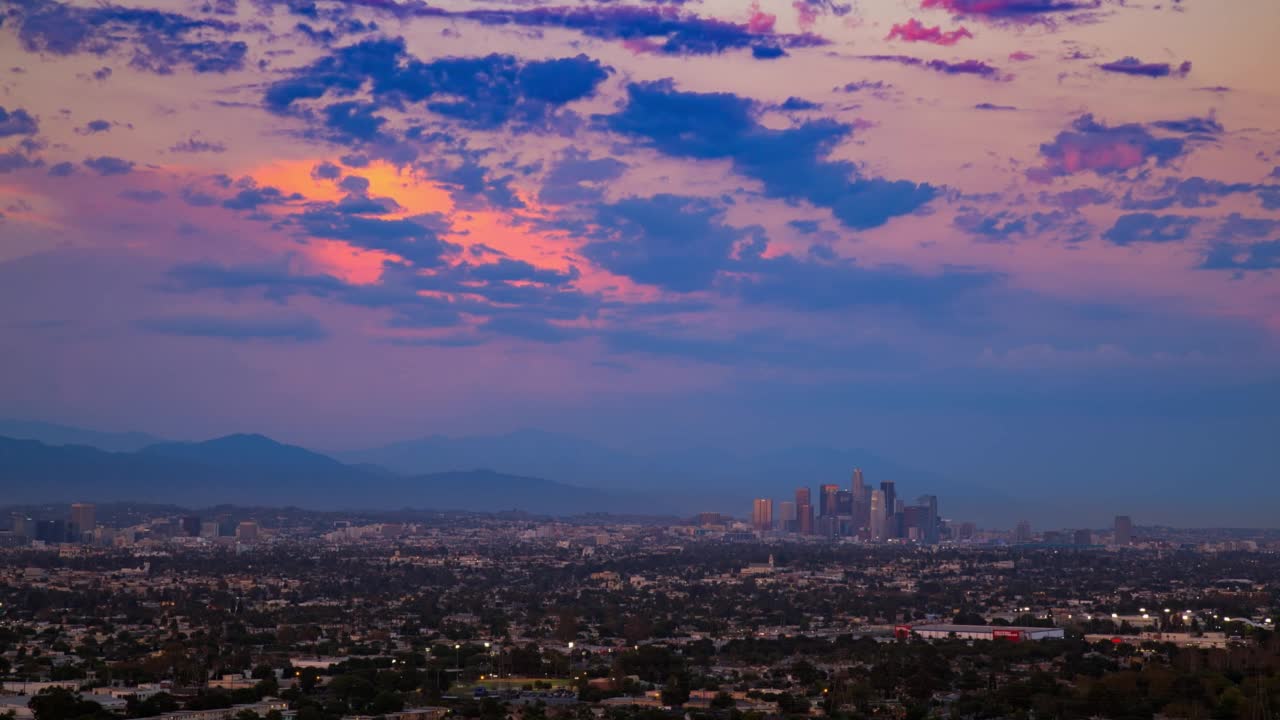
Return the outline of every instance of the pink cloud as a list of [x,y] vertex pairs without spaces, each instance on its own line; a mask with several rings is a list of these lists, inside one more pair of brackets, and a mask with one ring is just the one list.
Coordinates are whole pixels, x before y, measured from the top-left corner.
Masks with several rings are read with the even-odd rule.
[[811,30],[816,22],[818,11],[816,7],[802,0],[794,0],[793,7],[797,13],[797,22],[802,31],[807,31]]
[[906,23],[894,24],[885,40],[899,39],[906,42],[926,42],[939,45],[948,46],[955,45],[961,38],[973,38],[972,33],[964,27],[944,32],[940,26],[926,26],[917,19],[911,18]]
[[750,32],[754,34],[771,34],[774,30],[776,19],[776,15],[761,11],[758,0],[752,3],[751,8],[752,12],[746,26]]
[[1031,60],[1035,58],[1035,55],[1024,51],[1016,51],[1009,54],[1008,59],[1012,61],[1022,62]]

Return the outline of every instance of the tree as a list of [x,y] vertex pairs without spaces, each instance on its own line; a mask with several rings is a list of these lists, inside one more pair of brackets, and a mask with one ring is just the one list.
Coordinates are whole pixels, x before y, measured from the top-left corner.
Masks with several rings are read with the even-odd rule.
[[681,706],[688,701],[690,694],[688,683],[682,678],[676,675],[671,675],[661,691],[661,699],[664,705],[675,707]]

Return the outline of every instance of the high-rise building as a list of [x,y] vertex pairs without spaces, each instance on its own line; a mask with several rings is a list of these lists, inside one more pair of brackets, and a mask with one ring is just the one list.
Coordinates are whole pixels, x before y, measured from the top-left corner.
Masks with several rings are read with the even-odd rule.
[[191,515],[182,517],[181,524],[183,534],[189,537],[198,537],[201,532],[202,522],[200,516]]
[[1074,544],[1080,546],[1085,546],[1092,545],[1092,532],[1089,530],[1076,530],[1074,534]]
[[841,490],[836,493],[835,510],[835,514],[844,518],[852,518],[853,510],[853,499],[851,491],[845,490]]
[[896,491],[894,481],[885,480],[880,483],[880,488],[884,495],[885,509],[887,515],[894,513],[896,506]]
[[885,503],[885,496],[881,489],[871,490],[869,508],[869,520],[870,538],[877,540],[885,539],[886,522]]
[[811,497],[810,488],[806,487],[800,487],[795,490],[795,501],[797,506],[804,505],[811,505]]
[[851,490],[855,502],[868,500],[863,472],[860,468],[855,468],[852,473],[851,484]]
[[95,517],[96,509],[94,505],[89,503],[75,503],[71,505],[68,531],[70,538],[75,541],[79,541],[84,534],[92,532],[96,524]]
[[247,520],[239,522],[236,531],[236,537],[240,542],[249,543],[257,541],[259,532],[259,528],[257,522],[252,520]]
[[773,529],[773,500],[766,498],[758,498],[754,500],[753,507],[752,524],[755,530],[763,532]]
[[778,516],[776,520],[776,524],[778,528],[787,532],[795,532],[797,527],[797,506],[795,502],[789,500],[780,502],[778,509]]
[[940,538],[939,527],[938,506],[937,497],[933,495],[923,495],[916,502],[927,509],[923,522],[922,531],[923,541],[928,544],[937,544]]
[[822,484],[819,489],[819,515],[822,517],[832,516],[836,514],[836,500],[839,489],[838,485],[832,484]]
[[1031,542],[1032,536],[1031,524],[1025,520],[1021,520],[1016,526],[1014,530],[1013,539],[1013,543],[1027,543]]
[[1132,544],[1133,540],[1133,530],[1131,517],[1127,515],[1119,515],[1115,517],[1114,526],[1114,533],[1113,544],[1119,546],[1126,546]]
[[814,520],[813,505],[807,503],[797,503],[796,509],[797,513],[797,529],[800,534],[811,535],[814,533]]

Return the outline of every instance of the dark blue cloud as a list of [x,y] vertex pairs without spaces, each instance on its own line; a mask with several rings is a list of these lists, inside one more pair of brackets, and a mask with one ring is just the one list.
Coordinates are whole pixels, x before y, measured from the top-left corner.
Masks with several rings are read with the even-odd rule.
[[1028,230],[1028,224],[1026,218],[1017,216],[1010,212],[1004,211],[991,215],[985,215],[973,209],[964,209],[955,219],[953,224],[958,228],[968,233],[989,241],[1006,241],[1014,235],[1026,234]]
[[277,188],[270,186],[252,187],[242,189],[233,196],[226,199],[221,203],[223,207],[234,210],[255,210],[264,205],[273,205],[302,200],[303,196],[297,193],[286,194]]
[[1167,215],[1158,215],[1151,213],[1134,213],[1120,216],[1112,227],[1104,233],[1104,238],[1111,243],[1122,246],[1144,242],[1155,243],[1174,242],[1186,239],[1200,219],[1194,217]]
[[587,153],[570,149],[552,167],[543,179],[539,192],[539,202],[553,204],[566,204],[597,200],[603,195],[603,183],[616,179],[628,168],[626,164],[613,158],[590,158]]
[[186,66],[197,72],[223,73],[243,68],[248,45],[241,41],[189,39],[190,35],[198,33],[230,33],[239,30],[239,25],[218,20],[190,18],[180,14],[156,10],[123,7],[107,4],[88,7],[76,7],[52,0],[25,0],[17,4],[20,10],[16,19],[19,37],[26,51],[64,55],[85,52],[101,55],[123,47],[130,52],[132,67],[166,75],[179,66]]
[[65,161],[56,164],[50,167],[48,174],[55,177],[65,177],[74,173],[75,167],[73,163]]
[[689,292],[708,288],[721,268],[725,266],[736,243],[759,231],[735,228],[720,223],[721,209],[705,200],[671,195],[659,195],[651,198],[631,198],[597,208],[595,222],[600,228],[582,251],[585,256],[608,271],[631,278],[637,282],[681,292]]
[[544,7],[513,9],[491,9],[464,11],[452,15],[495,25],[514,25],[530,27],[558,27],[572,29],[589,36],[609,40],[646,41],[658,52],[675,55],[702,55],[719,53],[729,50],[752,48],[753,53],[782,52],[783,47],[806,47],[824,44],[825,40],[809,34],[789,35],[752,31],[748,26],[660,8],[613,5],[599,5],[592,7]]
[[491,177],[488,170],[473,160],[468,159],[455,167],[442,170],[438,175],[441,182],[467,195],[477,198],[483,198],[485,202],[496,207],[508,209],[522,209],[526,206],[509,184],[515,177],[511,175],[495,178]]
[[1213,244],[1200,267],[1203,269],[1244,271],[1280,269],[1280,239],[1251,244],[1237,243],[1224,241]]
[[0,174],[42,166],[42,161],[37,158],[33,158],[24,153],[17,151],[0,152]]
[[1218,199],[1234,194],[1255,192],[1265,187],[1254,183],[1228,183],[1196,176],[1185,178],[1168,178],[1156,189],[1151,197],[1135,197],[1132,191],[1126,194],[1120,205],[1126,209],[1149,210],[1164,210],[1176,205],[1185,208],[1200,208],[1218,206]]
[[1225,129],[1212,115],[1207,117],[1189,117],[1178,120],[1153,121],[1152,126],[1166,130],[1192,135],[1211,136],[1221,135]]
[[697,93],[677,91],[669,81],[633,84],[628,87],[628,103],[621,112],[601,118],[612,131],[641,139],[667,155],[699,159],[731,159],[737,171],[762,182],[768,195],[793,200],[803,200],[828,209],[846,226],[861,229],[880,226],[893,217],[916,211],[936,195],[936,190],[927,184],[860,177],[854,164],[823,160],[835,143],[849,134],[853,127],[829,120],[812,121],[787,130],[772,130],[757,123],[753,101],[728,93]]
[[1175,67],[1169,63],[1154,62],[1145,62],[1135,57],[1130,56],[1118,60],[1098,65],[1100,69],[1108,72],[1156,78],[1167,77],[1171,75],[1184,76],[1191,71],[1191,61],[1186,61]]
[[147,204],[153,204],[163,200],[168,196],[163,191],[157,190],[149,190],[129,189],[119,193],[120,197],[136,202]]
[[16,135],[32,135],[38,133],[38,121],[24,109],[19,108],[9,111],[0,105],[0,137],[6,137]]
[[241,341],[311,342],[324,339],[329,334],[315,319],[306,316],[277,318],[267,317],[232,317],[209,315],[178,315],[142,319],[136,324],[142,329],[154,333],[187,337],[213,338]]
[[979,60],[967,60],[956,62],[951,62],[938,59],[928,60],[916,57],[901,55],[861,55],[862,59],[879,62],[891,62],[912,67],[919,67],[950,75],[974,75],[990,79],[1005,79],[997,68]]
[[1109,126],[1097,120],[1089,113],[1074,120],[1070,129],[1059,133],[1053,141],[1040,146],[1040,153],[1045,161],[1044,167],[1028,171],[1028,176],[1035,180],[1046,180],[1053,177],[1088,171],[1100,174],[1118,173],[1141,166],[1152,160],[1161,166],[1186,153],[1187,142],[1180,138],[1162,138],[1154,136],[1146,127],[1136,124]]
[[203,140],[196,137],[191,138],[178,142],[168,148],[169,152],[178,153],[221,153],[226,151],[226,147],[223,143]]
[[100,175],[106,176],[127,174],[133,171],[134,166],[134,162],[111,156],[101,156],[84,160],[83,164],[96,172]]
[[468,58],[452,57],[423,62],[406,53],[403,39],[377,38],[340,48],[268,87],[264,97],[267,108],[276,113],[290,112],[296,102],[328,96],[347,97],[367,86],[373,102],[332,104],[325,113],[329,125],[363,141],[375,137],[383,121],[372,113],[381,107],[403,109],[406,103],[426,103],[427,109],[473,127],[492,128],[512,123],[534,126],[544,125],[557,108],[591,95],[608,74],[609,69],[585,55],[540,61],[523,61],[513,56],[497,54]]
[[341,240],[366,249],[384,251],[398,255],[414,265],[422,267],[431,267],[439,265],[444,255],[456,251],[456,247],[440,239],[433,228],[419,219],[400,219],[388,220],[341,213],[331,209],[316,209],[299,214],[293,218],[308,235],[319,238]]

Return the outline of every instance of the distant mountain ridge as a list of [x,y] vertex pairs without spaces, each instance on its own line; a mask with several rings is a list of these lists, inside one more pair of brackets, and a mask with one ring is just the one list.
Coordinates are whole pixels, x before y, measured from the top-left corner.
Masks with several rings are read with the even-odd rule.
[[49,445],[84,445],[111,452],[133,452],[148,446],[163,442],[162,438],[140,432],[104,432],[44,422],[9,419],[0,419],[0,436],[21,439],[36,440]]
[[13,503],[140,501],[202,507],[221,503],[300,507],[319,510],[408,508],[485,511],[520,510],[533,513],[560,515],[593,512],[670,512],[672,508],[641,495],[627,496],[542,479],[483,470],[460,470],[411,476],[401,476],[348,465],[318,453],[253,435],[234,435],[199,443],[164,443],[133,452],[109,452],[82,445],[51,446],[38,441],[0,437],[0,496]]

